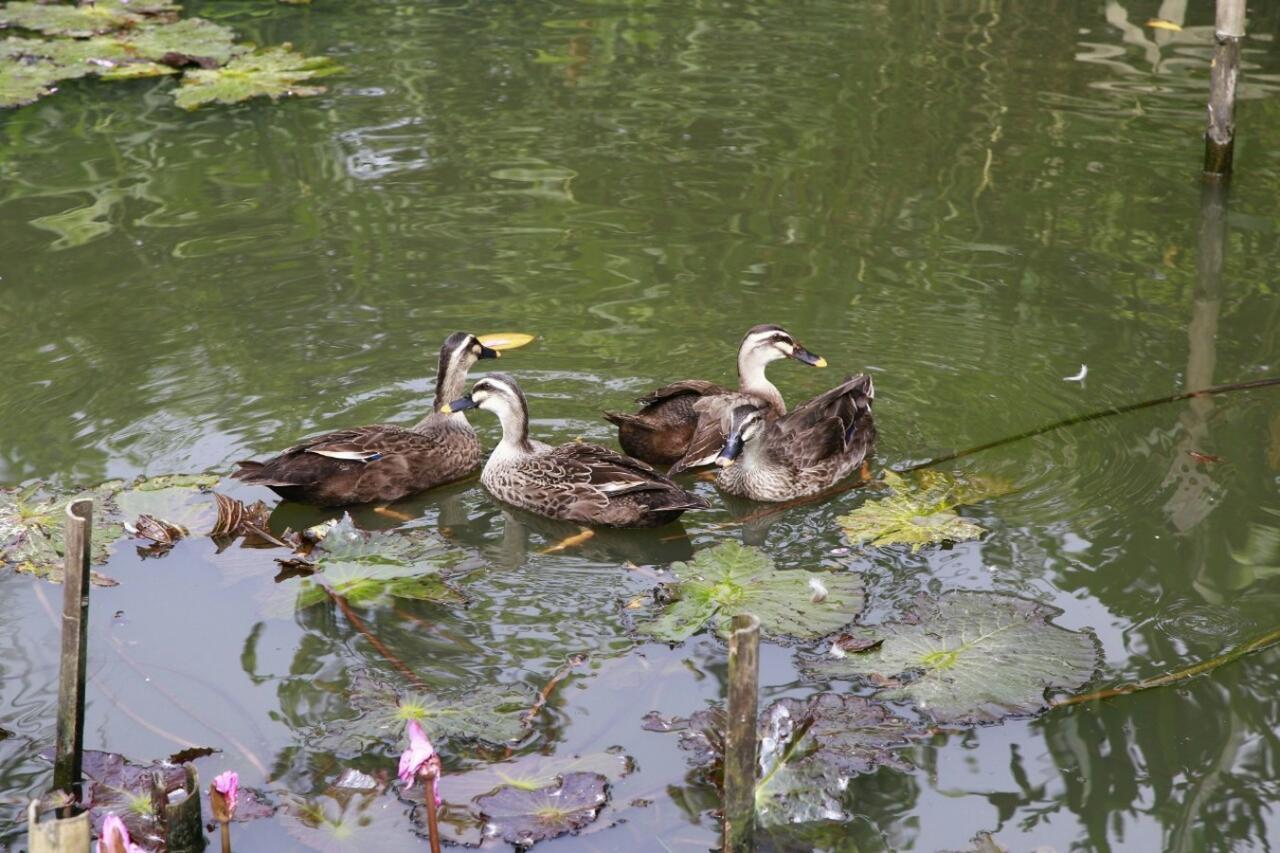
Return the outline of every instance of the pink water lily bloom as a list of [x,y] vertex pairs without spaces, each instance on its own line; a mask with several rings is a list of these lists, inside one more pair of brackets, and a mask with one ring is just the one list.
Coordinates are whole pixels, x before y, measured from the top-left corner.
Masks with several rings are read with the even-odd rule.
[[128,831],[122,819],[114,814],[109,814],[104,821],[99,839],[95,846],[95,853],[145,853],[142,847],[132,842]]
[[214,778],[213,787],[225,798],[228,817],[233,816],[236,808],[238,793],[238,774],[234,771],[226,771]]
[[410,745],[401,755],[398,771],[399,778],[406,787],[411,787],[416,777],[434,772],[433,787],[434,798],[438,806],[442,801],[439,789],[440,759],[433,746],[417,720],[410,720],[406,728]]

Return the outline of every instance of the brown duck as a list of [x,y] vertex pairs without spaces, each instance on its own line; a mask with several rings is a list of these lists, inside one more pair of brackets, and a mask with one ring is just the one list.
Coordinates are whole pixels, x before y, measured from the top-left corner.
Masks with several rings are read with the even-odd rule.
[[715,482],[725,492],[759,501],[780,502],[815,494],[830,488],[859,469],[871,452],[877,433],[871,413],[875,392],[870,376],[859,374],[781,417],[767,422],[759,405],[741,405],[724,414],[727,441],[715,461],[720,468]]
[[498,499],[542,516],[595,526],[635,528],[655,527],[673,521],[686,510],[708,508],[706,500],[686,490],[644,463],[598,445],[576,442],[553,446],[529,438],[527,403],[515,380],[504,374],[491,374],[476,382],[470,394],[449,404],[442,411],[458,411],[475,407],[496,413],[502,425],[502,439],[491,453],[481,475],[481,483]]
[[412,428],[380,424],[341,430],[310,438],[265,461],[241,461],[232,476],[247,483],[269,487],[283,498],[324,507],[393,501],[466,476],[478,468],[483,458],[480,442],[464,414],[447,412],[445,403],[462,395],[468,371],[479,358],[498,358],[498,352],[483,345],[474,335],[458,331],[447,338],[440,351],[433,412]]
[[619,427],[619,442],[626,453],[655,465],[674,465],[668,473],[673,475],[693,467],[712,464],[724,444],[726,436],[721,427],[723,414],[736,406],[755,403],[763,407],[764,416],[770,420],[787,413],[780,391],[766,378],[765,369],[770,362],[788,357],[815,367],[826,367],[826,360],[808,351],[779,325],[763,324],[749,329],[740,345],[737,362],[740,389],[736,392],[708,381],[688,380],[673,383],[637,400],[643,406],[635,415],[605,411],[604,417]]

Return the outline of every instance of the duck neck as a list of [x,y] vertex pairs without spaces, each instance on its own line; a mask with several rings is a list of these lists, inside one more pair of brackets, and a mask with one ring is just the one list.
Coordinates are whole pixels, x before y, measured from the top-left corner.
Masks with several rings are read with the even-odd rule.
[[769,404],[779,416],[786,413],[785,403],[779,391],[768,379],[765,373],[765,368],[771,359],[758,349],[744,349],[739,354],[738,360],[739,388],[741,392],[760,398]]
[[421,421],[416,428],[420,428],[430,421],[437,418],[447,418],[450,422],[460,425],[468,425],[466,412],[455,412],[445,415],[439,411],[443,406],[462,397],[465,391],[466,378],[471,364],[464,349],[456,349],[449,351],[442,351],[439,359],[432,413]]
[[496,411],[502,428],[502,438],[494,453],[500,452],[505,456],[520,456],[531,453],[533,449],[528,437],[528,416],[527,409],[504,406]]

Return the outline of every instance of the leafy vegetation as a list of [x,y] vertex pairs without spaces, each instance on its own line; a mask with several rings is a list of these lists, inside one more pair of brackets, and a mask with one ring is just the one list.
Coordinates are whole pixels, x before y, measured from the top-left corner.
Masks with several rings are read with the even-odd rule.
[[175,95],[178,105],[190,110],[207,103],[233,103],[255,97],[307,96],[324,91],[323,87],[303,84],[318,77],[335,73],[340,69],[327,58],[306,58],[292,51],[289,45],[256,49],[235,42],[235,34],[227,27],[199,18],[178,19],[179,6],[162,0],[126,3],[122,0],[97,0],[93,2],[11,2],[0,6],[0,26],[41,34],[47,38],[10,37],[0,42],[0,108],[21,106],[56,92],[58,82],[93,76],[113,80],[178,74],[191,67]]
[[722,636],[726,636],[734,614],[751,612],[760,618],[762,631],[769,636],[816,639],[840,629],[858,615],[865,603],[861,579],[852,573],[811,572],[800,570],[778,570],[770,557],[760,550],[731,540],[698,552],[690,563],[677,563],[672,568],[678,580],[660,589],[660,598],[666,601],[658,615],[637,625],[638,632],[666,642],[681,642],[708,624],[714,625]]
[[532,790],[514,786],[506,786],[494,793],[477,798],[476,802],[486,823],[484,836],[500,838],[520,848],[526,848],[539,841],[578,831],[593,822],[608,799],[608,779],[601,774],[586,772],[565,773],[550,785]]
[[499,745],[518,742],[529,734],[521,718],[533,700],[527,692],[514,685],[482,685],[470,690],[433,693],[400,691],[388,685],[364,680],[352,691],[351,704],[362,711],[352,731],[380,739],[400,737],[408,720],[417,720],[433,741],[452,739],[474,740]]
[[940,724],[989,724],[1010,716],[1027,715],[1045,710],[1047,690],[1074,691],[1089,681],[1097,667],[1099,652],[1094,635],[1070,631],[1049,623],[1060,611],[1036,601],[993,593],[958,591],[915,600],[901,619],[876,626],[853,628],[850,635],[870,642],[864,652],[848,653],[834,645],[828,657],[809,663],[809,671],[820,676],[863,679],[879,687],[876,697],[882,700],[912,702],[919,711]]
[[984,528],[954,512],[954,507],[978,502],[1010,492],[1013,487],[1008,482],[987,478],[951,476],[939,472],[924,469],[909,479],[889,470],[884,472],[884,482],[892,491],[890,495],[873,501],[869,500],[850,513],[840,517],[838,521],[850,543],[856,545],[869,544],[876,548],[907,544],[913,553],[928,545],[977,539],[986,532]]

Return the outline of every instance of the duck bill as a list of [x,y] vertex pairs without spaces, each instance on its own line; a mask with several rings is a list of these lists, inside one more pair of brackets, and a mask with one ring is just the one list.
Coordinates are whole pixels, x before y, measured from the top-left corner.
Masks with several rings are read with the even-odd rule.
[[822,368],[827,366],[827,361],[822,357],[812,353],[801,346],[797,345],[791,357],[800,362],[815,367]]
[[744,443],[740,434],[734,433],[729,438],[725,446],[715,460],[715,465],[721,468],[726,468],[735,464],[743,449]]
[[450,414],[478,407],[471,396],[466,396],[443,406],[440,411],[445,414]]
[[500,358],[501,354],[498,350],[485,346],[482,343],[479,355],[479,359],[495,359]]

